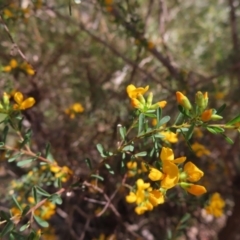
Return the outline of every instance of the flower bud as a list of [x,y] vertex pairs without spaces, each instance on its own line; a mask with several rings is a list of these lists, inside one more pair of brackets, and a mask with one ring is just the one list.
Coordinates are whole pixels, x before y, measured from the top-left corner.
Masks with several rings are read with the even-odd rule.
[[131,100],[131,104],[134,108],[143,109],[144,105],[137,99],[136,98],[132,98]]
[[3,98],[3,102],[5,106],[9,106],[9,95],[5,92],[4,91]]
[[208,103],[208,92],[205,92],[204,94],[205,108],[207,107]]
[[211,117],[211,120],[219,120],[223,118],[222,116],[215,114],[214,113]]
[[157,109],[158,107],[163,108],[166,106],[167,102],[165,101],[161,101],[159,102],[158,102],[154,104],[149,108],[152,109]]
[[208,101],[207,92],[203,94],[202,92],[198,91],[195,96],[195,100],[196,104],[199,108],[201,112],[207,107]]
[[137,99],[144,105],[146,103],[145,99],[142,94],[139,93],[137,96]]
[[191,110],[192,108],[192,106],[188,98],[180,92],[178,91],[177,90],[176,95],[177,101],[179,105],[180,105],[187,110]]
[[152,104],[153,97],[153,93],[151,92],[150,92],[147,99],[147,107],[150,107]]
[[211,120],[212,114],[212,109],[207,109],[209,110],[205,110],[201,115],[201,119],[203,122],[207,122],[207,121]]
[[179,184],[179,185],[190,193],[196,196],[199,196],[207,192],[206,188],[204,186],[192,184],[190,183],[182,182],[180,183]]

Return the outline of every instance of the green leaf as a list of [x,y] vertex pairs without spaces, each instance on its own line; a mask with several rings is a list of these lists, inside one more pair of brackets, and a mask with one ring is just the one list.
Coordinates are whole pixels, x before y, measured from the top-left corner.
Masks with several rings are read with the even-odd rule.
[[14,195],[12,195],[12,198],[17,208],[22,212],[23,210],[19,203],[18,202]]
[[6,140],[9,128],[8,126],[5,126],[3,130],[3,134],[2,139],[3,142],[6,143]]
[[51,146],[49,142],[46,144],[45,155],[45,156],[47,160],[50,152]]
[[131,153],[134,149],[134,146],[130,145],[125,146],[122,150],[125,151],[131,151]]
[[46,228],[49,226],[48,222],[47,222],[39,217],[35,215],[33,216],[35,220],[41,227]]
[[106,163],[105,166],[107,170],[108,170],[110,174],[114,174],[114,171],[112,170],[110,165]]
[[148,155],[147,154],[147,152],[145,151],[141,152],[140,152],[136,154],[133,155],[136,157],[140,157]]
[[21,227],[19,230],[20,232],[24,231],[29,227],[29,223],[26,224],[22,226]]
[[20,120],[19,118],[18,126],[18,130],[21,131],[22,127],[22,123],[24,119],[22,116]]
[[86,158],[85,161],[89,169],[92,170],[92,166],[91,162],[89,158]]
[[164,117],[160,120],[159,125],[160,126],[166,123],[171,119],[170,116],[166,116]]
[[57,194],[53,194],[49,199],[50,201],[56,204],[61,205],[63,201],[62,202],[62,198]]
[[32,189],[32,193],[35,203],[39,202],[38,201],[37,192],[36,187],[33,187]]
[[218,110],[217,108],[216,114],[218,115],[224,111],[226,107],[226,106],[225,102]]
[[30,163],[34,161],[36,159],[32,158],[30,159],[28,159],[17,162],[17,166],[21,167]]
[[237,115],[237,116],[225,124],[228,125],[233,125],[240,122],[240,114]]
[[9,221],[5,226],[1,232],[0,235],[0,237],[2,237],[6,235],[14,229],[14,225],[13,222]]
[[98,175],[92,174],[91,177],[99,179],[101,181],[105,180],[104,179],[103,177]]
[[139,116],[138,127],[138,135],[140,135],[143,130],[144,120],[145,118],[143,113],[142,112]]
[[180,112],[177,117],[175,121],[174,125],[180,125],[184,122],[184,118],[185,118],[184,114]]
[[206,128],[206,129],[213,134],[217,134],[217,133],[213,128],[209,127]]
[[180,105],[178,105],[178,108],[181,113],[185,116],[189,118],[190,117],[191,117],[187,111],[186,113],[186,110]]
[[4,142],[0,142],[0,148],[4,146],[5,145]]
[[35,186],[36,190],[38,194],[44,196],[49,197],[52,195],[50,194],[40,187],[39,186]]
[[16,159],[23,154],[19,153],[12,156],[12,157],[8,159],[8,162],[12,162],[16,160]]
[[221,133],[221,134],[224,138],[229,144],[234,144],[234,141],[230,138],[225,135],[226,134]]
[[192,123],[187,133],[186,134],[186,139],[187,141],[190,140],[194,131],[195,125],[195,123]]
[[98,151],[101,155],[103,152],[103,147],[100,143],[96,145]]
[[208,131],[214,134],[216,134],[224,132],[224,129],[216,126],[212,127],[214,126],[208,126],[207,129]]
[[30,206],[28,205],[23,209],[22,214],[23,217],[27,214],[30,209]]
[[120,135],[123,141],[124,139],[125,141],[126,131],[125,127],[119,126],[119,129]]
[[[25,236],[14,231],[12,231],[10,235],[11,236],[15,237],[12,239],[19,240],[26,240],[26,236]],[[29,240],[28,238],[27,240]]]
[[190,219],[191,215],[188,213],[186,213],[182,218],[180,221],[181,224],[185,223],[186,221]]
[[145,116],[152,118],[156,118],[156,115],[154,114],[148,113],[144,113]]
[[30,138],[31,140],[32,133],[31,129],[28,129],[25,135],[24,134],[24,139],[23,140],[20,144],[20,148],[24,147],[25,145],[30,143]]
[[157,115],[157,126],[155,127],[159,128],[160,127],[160,123],[159,125],[161,118],[162,114],[162,110],[159,106],[159,109],[158,107],[156,111]]

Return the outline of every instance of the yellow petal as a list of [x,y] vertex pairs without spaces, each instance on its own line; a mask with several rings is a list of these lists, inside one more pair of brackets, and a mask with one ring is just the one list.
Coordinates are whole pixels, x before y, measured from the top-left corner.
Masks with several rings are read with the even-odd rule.
[[31,97],[29,98],[28,98],[21,103],[20,109],[24,110],[31,107],[35,104],[35,99]]
[[139,215],[144,214],[142,213],[146,213],[144,212],[148,210],[146,206],[138,206],[135,208],[135,212]]
[[12,70],[11,66],[5,66],[4,68],[3,66],[3,71],[6,72],[10,72]]
[[131,101],[131,105],[135,108],[141,108],[142,106],[141,102],[137,99],[136,98],[132,98]]
[[131,192],[130,191],[129,195],[126,196],[126,201],[129,203],[134,203],[136,201],[136,197],[135,193]]
[[144,87],[146,88],[141,87],[137,88],[132,84],[130,85],[128,85],[126,91],[127,89],[128,96],[131,98],[135,98],[139,95],[137,94],[142,94],[142,95],[146,92],[148,91],[149,87],[149,86]]
[[160,108],[164,108],[166,106],[167,102],[165,101],[162,101],[158,102],[158,104]]
[[9,64],[11,67],[12,68],[16,68],[18,65],[17,61],[14,59],[12,59]]
[[150,185],[149,183],[143,183],[145,182],[141,179],[138,179],[136,183],[138,191],[139,190],[143,190],[147,189]]
[[207,192],[206,188],[204,186],[191,184],[189,188],[186,188],[187,191],[192,194],[196,196],[199,196]]
[[178,164],[183,163],[186,159],[186,157],[179,157],[181,158],[177,158],[172,161],[173,163]]
[[162,161],[169,160],[169,161],[174,160],[174,157],[173,150],[170,148],[163,147],[161,151],[160,157]]
[[150,172],[148,176],[152,181],[157,181],[161,179],[163,175],[160,171],[155,168],[151,168]]
[[23,94],[20,92],[16,92],[14,95],[14,99],[20,106],[23,100]]
[[195,182],[199,180],[204,174],[196,165],[191,162],[187,162],[184,166],[184,171],[187,175],[187,180],[191,182]]
[[169,189],[173,187],[178,183],[179,177],[179,170],[177,166],[173,163],[170,161],[163,161],[163,169],[164,177],[162,181],[161,182],[161,187],[166,188],[164,189]]

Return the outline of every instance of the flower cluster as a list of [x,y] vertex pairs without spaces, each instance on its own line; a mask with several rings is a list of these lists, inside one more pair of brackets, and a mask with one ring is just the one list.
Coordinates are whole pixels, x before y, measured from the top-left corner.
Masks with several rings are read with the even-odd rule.
[[[159,189],[153,189],[150,185],[150,183],[144,183],[143,179],[138,179],[136,183],[136,191],[132,190],[126,198],[127,203],[135,203],[136,201],[137,206],[134,211],[138,214],[142,214],[146,211],[149,211],[159,204],[164,203],[164,197],[166,194],[167,190],[172,188],[178,185],[190,193],[196,196],[200,196],[206,192],[206,190],[204,186],[193,184],[198,181],[204,174],[198,167],[191,162],[187,162],[182,169],[178,166],[186,161],[186,157],[180,157],[175,159],[173,151],[171,148],[163,147],[160,154],[160,159],[161,169],[149,166],[150,172],[149,170],[148,178],[152,181],[158,183]],[[130,162],[128,167],[130,170],[127,174],[131,176],[136,174],[137,170],[137,162]]]
[[200,157],[204,155],[210,155],[210,151],[203,145],[197,142],[196,142],[192,144],[191,147],[192,149],[195,153],[197,157]]
[[150,187],[150,183],[146,183],[142,180],[144,179],[138,179],[136,182],[136,191],[131,191],[126,197],[126,201],[129,203],[136,203],[137,205],[136,209],[135,207],[135,212],[140,215],[141,214],[145,213],[146,211],[150,211],[156,206],[160,204],[164,203],[164,196],[160,190],[154,190]]
[[202,171],[195,166],[192,162],[187,162],[184,167],[180,172],[178,164],[184,163],[187,157],[182,157],[174,159],[174,155],[172,149],[163,147],[161,151],[160,156],[162,167],[161,171],[155,168],[150,168],[150,172],[148,176],[152,181],[161,181],[161,188],[164,188],[166,190],[172,188],[178,184],[185,189],[190,193],[197,196],[201,195],[207,191],[203,186],[192,184],[192,182],[197,182],[204,175]]
[[222,119],[222,117],[216,114],[216,110],[214,109],[206,109],[208,105],[208,93],[206,92],[203,94],[202,92],[198,91],[195,96],[195,107],[193,107],[193,106],[189,100],[185,95],[178,91],[176,93],[176,97],[178,104],[182,106],[185,111],[189,114],[195,117],[197,117],[203,122],[207,122],[210,120],[217,120]]
[[24,62],[20,64],[14,59],[11,59],[8,65],[3,67],[2,66],[2,71],[5,72],[14,72],[12,73],[19,71],[23,72],[28,75],[34,75],[35,73],[34,69],[33,68],[29,63],[25,62]]
[[84,110],[83,106],[79,103],[75,103],[73,104],[69,107],[70,108],[65,109],[65,114],[70,115],[68,116],[72,119],[75,118],[76,114],[78,113],[82,113]]
[[[22,93],[20,92],[14,92],[16,91],[12,92],[14,93],[8,94],[4,92],[2,100],[2,102],[0,102],[0,110],[5,110],[7,113],[7,111],[12,109],[15,110],[24,110],[28,108],[31,108],[35,103],[35,99],[32,97],[31,97],[24,99],[24,97]],[[13,98],[16,103],[11,106],[10,105],[10,100],[12,96]]]
[[147,100],[142,96],[148,91],[149,87],[149,86],[144,87],[146,88],[141,87],[137,88],[133,85],[131,84],[132,85],[128,85],[126,90],[129,97],[131,101],[131,105],[135,108],[139,109],[141,112],[145,112],[149,110],[153,110],[159,108],[157,107],[163,108],[166,106],[167,102],[165,101],[161,101],[154,104],[152,104],[153,97],[153,93],[151,91],[149,94]]
[[211,197],[209,201],[209,203],[205,208],[205,209],[207,213],[212,215],[216,217],[221,217],[223,214],[223,209],[225,206],[225,201],[222,199],[220,194],[218,193],[214,193]]

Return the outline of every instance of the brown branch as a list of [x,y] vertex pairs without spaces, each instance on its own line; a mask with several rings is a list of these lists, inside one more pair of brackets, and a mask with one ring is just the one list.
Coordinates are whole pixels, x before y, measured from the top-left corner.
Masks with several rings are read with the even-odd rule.
[[230,17],[229,15],[230,19],[231,32],[232,36],[233,48],[234,51],[238,51],[239,49],[239,44],[238,37],[237,33],[238,33],[237,25],[236,12],[235,14],[234,0],[228,0],[229,5],[230,9],[230,13],[229,11]]

